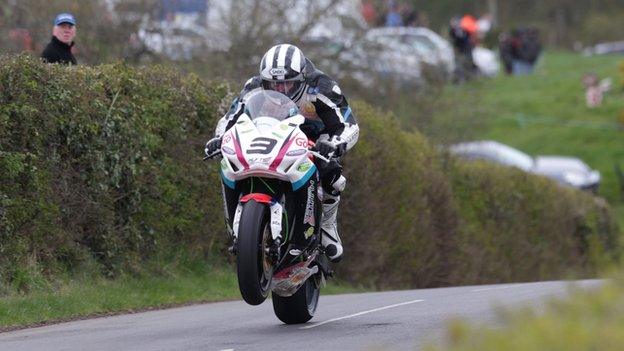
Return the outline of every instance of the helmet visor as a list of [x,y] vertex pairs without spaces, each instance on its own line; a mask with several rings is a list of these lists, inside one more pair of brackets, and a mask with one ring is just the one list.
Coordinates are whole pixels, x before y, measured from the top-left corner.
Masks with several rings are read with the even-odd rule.
[[265,81],[265,88],[282,93],[292,99],[300,89],[303,83],[302,81],[294,80],[288,80],[286,81]]

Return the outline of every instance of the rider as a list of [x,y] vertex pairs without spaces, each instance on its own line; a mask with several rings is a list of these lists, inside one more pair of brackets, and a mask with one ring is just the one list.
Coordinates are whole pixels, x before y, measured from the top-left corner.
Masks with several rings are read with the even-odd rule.
[[[300,49],[291,44],[281,44],[273,47],[266,52],[261,61],[259,75],[248,80],[240,94],[234,101],[228,113],[219,121],[215,133],[215,137],[207,142],[205,152],[208,157],[216,155],[221,147],[221,138],[228,129],[232,127],[245,108],[242,103],[245,95],[258,89],[266,89],[280,92],[292,99],[298,105],[301,114],[307,119],[301,128],[310,140],[316,141],[315,147],[321,154],[330,155],[339,158],[358,141],[359,127],[345,97],[336,82],[315,67],[311,61],[305,57]],[[340,192],[344,189],[345,181],[339,159],[335,159],[330,162],[317,160],[316,164],[320,174],[323,190],[323,215],[321,224],[322,244],[328,257],[334,262],[340,261],[344,250],[337,230],[337,212],[340,199]],[[231,211],[226,207],[227,214]]]

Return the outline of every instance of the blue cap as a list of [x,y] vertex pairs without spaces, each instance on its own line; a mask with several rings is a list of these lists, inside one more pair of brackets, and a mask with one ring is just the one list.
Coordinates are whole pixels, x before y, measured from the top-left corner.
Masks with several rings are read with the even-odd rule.
[[76,22],[75,18],[72,14],[68,13],[62,13],[57,15],[54,21],[54,25],[57,26],[63,23],[67,23],[72,25],[76,25]]

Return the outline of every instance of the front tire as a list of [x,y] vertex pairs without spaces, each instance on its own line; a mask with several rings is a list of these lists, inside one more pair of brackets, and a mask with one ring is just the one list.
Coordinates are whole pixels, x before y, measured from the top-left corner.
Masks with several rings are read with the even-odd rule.
[[275,294],[272,295],[273,308],[275,314],[280,320],[286,324],[296,324],[305,323],[311,319],[314,315],[317,307],[320,294],[320,287],[317,281],[317,276],[312,276],[306,281],[296,293],[289,297],[282,297]]
[[269,213],[265,205],[252,200],[244,204],[240,220],[237,242],[237,272],[239,289],[244,300],[251,305],[259,305],[267,298],[270,288],[271,280],[273,272],[273,267],[268,257],[269,240],[272,240],[269,222]]

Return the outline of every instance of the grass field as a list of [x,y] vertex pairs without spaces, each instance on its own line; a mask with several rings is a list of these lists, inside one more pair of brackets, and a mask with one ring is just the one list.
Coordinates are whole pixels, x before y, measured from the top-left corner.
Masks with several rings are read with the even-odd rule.
[[[624,194],[614,168],[619,164],[624,170],[624,124],[620,116],[624,111],[624,91],[622,78],[617,66],[624,60],[624,55],[614,55],[586,57],[574,53],[548,52],[541,58],[534,75],[518,77],[500,76],[493,79],[484,79],[457,86],[448,87],[436,102],[434,115],[429,125],[423,126],[433,132],[433,138],[445,143],[461,140],[492,139],[508,144],[532,155],[563,155],[579,157],[601,172],[602,182],[599,194],[604,197],[615,207],[621,222],[624,226]],[[601,78],[611,77],[613,84],[611,91],[606,94],[602,106],[592,109],[586,107],[582,79],[583,75],[589,72],[595,73]]]

